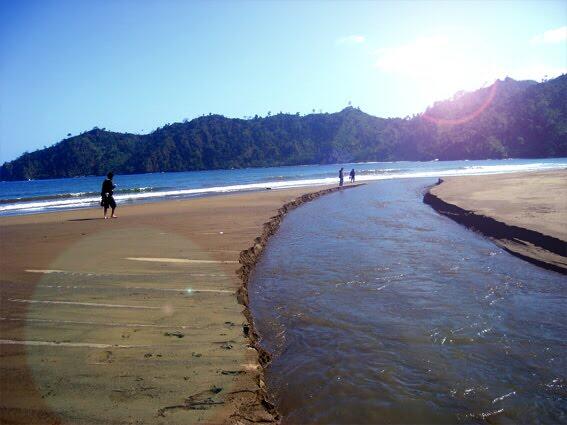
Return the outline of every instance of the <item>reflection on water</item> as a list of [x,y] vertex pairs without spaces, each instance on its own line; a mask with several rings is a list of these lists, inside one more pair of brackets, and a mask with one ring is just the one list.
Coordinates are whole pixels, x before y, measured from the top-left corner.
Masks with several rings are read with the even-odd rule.
[[382,182],[324,197],[289,213],[258,264],[250,285],[252,310],[265,347],[276,355],[267,373],[268,384],[287,423],[566,423],[567,417],[566,345],[567,333],[565,278],[556,272],[546,271],[505,253],[488,240],[439,215],[422,202],[422,191],[433,179],[414,179]]

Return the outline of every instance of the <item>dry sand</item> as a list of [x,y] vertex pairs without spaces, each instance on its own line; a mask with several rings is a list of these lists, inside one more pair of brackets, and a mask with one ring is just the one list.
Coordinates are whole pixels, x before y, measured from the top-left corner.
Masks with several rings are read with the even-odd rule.
[[446,215],[493,238],[495,242],[510,252],[518,256],[541,266],[565,273],[567,268],[567,170],[476,176],[452,177],[444,179],[440,185],[433,187],[425,197],[425,201]]
[[242,331],[246,320],[236,295],[241,285],[237,272],[240,252],[253,245],[263,226],[282,205],[309,191],[303,188],[118,207],[118,219],[101,220],[102,211],[97,209],[1,218],[0,330],[0,422],[5,423],[139,424],[246,423],[275,420],[258,395],[262,384],[257,352]]

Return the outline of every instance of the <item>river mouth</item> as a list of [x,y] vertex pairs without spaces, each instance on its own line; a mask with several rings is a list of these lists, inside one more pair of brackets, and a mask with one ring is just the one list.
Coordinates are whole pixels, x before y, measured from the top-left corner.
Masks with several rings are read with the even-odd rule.
[[567,334],[565,279],[562,275],[536,267],[506,253],[486,239],[449,220],[422,203],[423,191],[436,179],[405,179],[375,183],[352,190],[327,195],[290,213],[267,246],[252,275],[249,286],[250,304],[262,345],[275,356],[266,373],[267,384],[286,423],[560,423],[567,419],[567,394],[565,354]]

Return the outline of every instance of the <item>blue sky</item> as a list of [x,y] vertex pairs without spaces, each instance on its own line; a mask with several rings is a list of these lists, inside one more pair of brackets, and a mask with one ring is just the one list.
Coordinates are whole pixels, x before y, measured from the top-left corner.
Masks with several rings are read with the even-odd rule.
[[401,117],[421,112],[434,101],[447,98],[460,89],[473,90],[498,78],[535,79],[550,78],[567,72],[567,1],[372,2],[324,1],[247,2],[243,1],[158,1],[142,0],[8,1],[0,2],[0,162],[11,160],[23,153],[54,144],[70,133],[76,134],[96,126],[110,130],[146,133],[164,124],[193,118],[211,112],[233,117],[282,112],[339,111],[350,103],[371,114],[383,117]]

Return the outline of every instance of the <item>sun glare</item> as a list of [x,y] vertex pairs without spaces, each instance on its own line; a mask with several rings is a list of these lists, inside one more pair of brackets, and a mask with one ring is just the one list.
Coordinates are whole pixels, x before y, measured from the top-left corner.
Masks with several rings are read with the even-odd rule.
[[409,78],[416,83],[420,98],[425,99],[430,105],[437,101],[450,98],[459,91],[470,91],[489,85],[495,80],[494,76],[499,74],[494,67],[478,64],[470,54],[466,54],[465,43],[459,44],[450,41],[448,37],[442,36],[432,36],[419,38],[410,43],[392,48],[378,49],[376,67],[384,71]]
[[434,115],[427,111],[422,115],[423,118],[438,125],[453,125],[462,124],[470,121],[477,117],[485,110],[489,107],[495,97],[497,92],[498,82],[494,82],[488,90],[484,99],[478,106],[468,113],[458,117],[452,118],[442,117],[438,117]]

